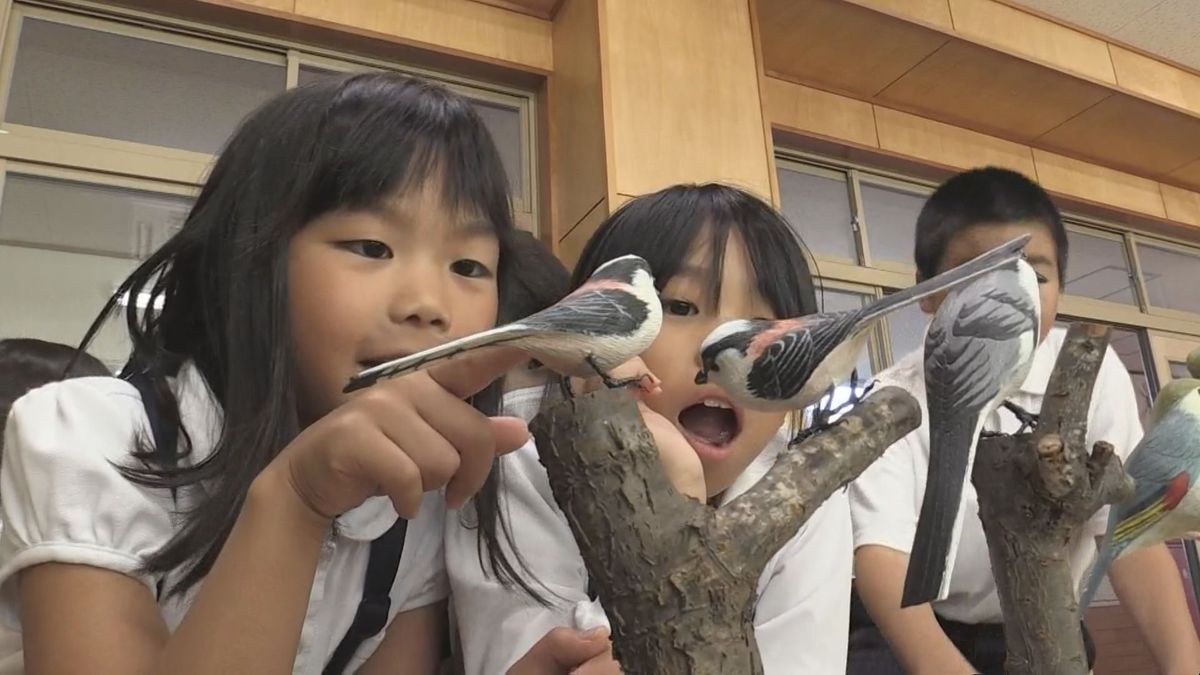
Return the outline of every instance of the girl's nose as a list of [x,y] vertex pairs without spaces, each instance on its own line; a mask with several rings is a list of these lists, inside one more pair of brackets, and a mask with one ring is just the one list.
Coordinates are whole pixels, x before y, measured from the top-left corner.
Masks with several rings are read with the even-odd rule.
[[450,315],[443,275],[434,269],[416,269],[415,267],[404,274],[405,279],[397,281],[389,310],[392,321],[399,324],[407,324],[417,327],[429,327],[443,332],[450,329]]

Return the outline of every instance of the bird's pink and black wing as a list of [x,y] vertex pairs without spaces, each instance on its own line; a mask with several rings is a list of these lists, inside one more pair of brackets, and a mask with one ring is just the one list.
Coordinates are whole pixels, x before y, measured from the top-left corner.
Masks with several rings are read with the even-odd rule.
[[798,394],[824,359],[842,342],[849,336],[856,326],[861,312],[855,310],[808,318],[796,329],[783,332],[762,348],[761,353],[755,360],[747,379],[747,387],[751,394],[765,400],[788,400]]

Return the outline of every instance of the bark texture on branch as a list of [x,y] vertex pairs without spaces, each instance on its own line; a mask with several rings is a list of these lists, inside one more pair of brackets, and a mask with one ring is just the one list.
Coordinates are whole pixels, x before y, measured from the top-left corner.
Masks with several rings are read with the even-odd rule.
[[602,390],[561,402],[536,418],[531,426],[557,502],[569,523],[595,588],[611,622],[615,655],[627,675],[753,675],[763,672],[754,638],[753,618],[757,581],[768,560],[834,491],[855,478],[889,446],[919,425],[921,414],[917,402],[901,389],[883,388],[828,430],[783,453],[763,481],[719,511],[677,493],[662,469],[655,444],[645,428],[631,394],[623,390]]
[[1098,441],[1089,455],[1086,445],[1088,413],[1096,378],[1108,344],[1109,328],[1094,324],[1074,324],[1068,333],[1047,387],[1037,430],[1032,434],[986,438],[980,441],[972,477],[978,495],[979,509],[1005,623],[1007,675],[1087,675],[1087,668],[1069,556],[1086,523],[1100,507],[1127,498],[1133,487],[1111,445]]

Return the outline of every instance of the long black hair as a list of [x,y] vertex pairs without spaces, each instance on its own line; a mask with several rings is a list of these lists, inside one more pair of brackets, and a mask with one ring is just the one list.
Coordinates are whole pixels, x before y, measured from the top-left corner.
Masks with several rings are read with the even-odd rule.
[[[134,452],[143,465],[121,468],[128,479],[140,485],[171,490],[203,484],[202,494],[173,538],[146,561],[146,571],[161,574],[184,568],[171,593],[185,592],[208,573],[232,527],[252,481],[299,432],[295,393],[296,371],[288,318],[287,253],[291,237],[309,221],[332,210],[368,207],[436,178],[448,208],[490,220],[501,242],[500,274],[505,274],[504,247],[513,228],[507,183],[497,149],[468,101],[436,84],[392,73],[373,73],[330,79],[285,92],[250,115],[228,141],[180,231],[136,269],[114,294],[83,340],[86,346],[122,296],[163,298],[161,312],[141,310],[131,301],[124,316],[132,342],[132,353],[124,374],[149,377],[158,396],[157,408],[167,424],[180,425],[178,406],[167,381],[187,361],[195,364],[223,411],[223,429],[210,455],[190,466],[164,461],[143,442]],[[177,459],[191,451],[186,428],[181,430]]]
[[[811,314],[817,311],[814,283],[797,234],[776,209],[746,191],[720,183],[676,185],[629,201],[603,222],[585,246],[573,272],[570,289],[580,287],[601,264],[623,255],[636,254],[648,262],[659,292],[683,267],[696,246],[707,245],[709,254],[709,290],[714,307],[719,302],[725,251],[730,235],[736,234],[745,247],[757,290],[779,318]],[[500,534],[513,546],[494,483],[500,478],[494,470],[474,501],[480,524],[480,537],[493,574],[504,584],[517,586],[543,605],[549,603],[517,569],[528,570],[522,560],[510,561],[501,546]]]

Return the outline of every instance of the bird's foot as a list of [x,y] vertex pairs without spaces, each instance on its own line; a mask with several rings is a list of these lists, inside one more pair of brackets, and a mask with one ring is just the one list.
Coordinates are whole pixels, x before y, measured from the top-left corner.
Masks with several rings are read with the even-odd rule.
[[800,431],[789,441],[788,448],[794,447],[816,434],[832,426],[831,418],[837,411],[831,408],[833,396],[836,388],[831,385],[812,410],[812,417],[809,425]]
[[1009,401],[1005,401],[1002,405],[1014,415],[1022,425],[1015,434],[1020,435],[1036,429],[1039,422],[1039,415],[1032,413],[1017,405]]
[[591,354],[586,357],[587,363],[600,379],[605,386],[610,389],[631,388],[637,388],[646,393],[652,392],[659,388],[662,381],[651,373],[645,373],[631,377],[615,378],[598,366]]
[[575,397],[574,390],[569,377],[560,377],[558,378],[564,400],[573,400]]

